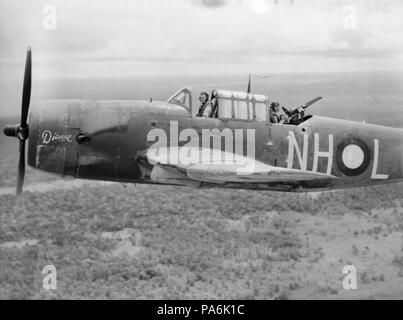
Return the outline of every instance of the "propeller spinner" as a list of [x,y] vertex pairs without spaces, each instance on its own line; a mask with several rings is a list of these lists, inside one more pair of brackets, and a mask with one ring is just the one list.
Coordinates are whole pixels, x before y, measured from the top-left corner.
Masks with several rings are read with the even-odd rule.
[[32,66],[31,49],[32,48],[28,47],[26,58],[24,78],[22,99],[21,112],[21,117],[20,124],[14,125],[7,125],[4,129],[4,133],[6,136],[15,137],[19,139],[19,155],[18,174],[17,187],[16,189],[17,195],[20,195],[22,191],[25,173],[25,142],[28,138],[29,134],[29,128],[27,122],[27,120],[30,102],[31,90]]

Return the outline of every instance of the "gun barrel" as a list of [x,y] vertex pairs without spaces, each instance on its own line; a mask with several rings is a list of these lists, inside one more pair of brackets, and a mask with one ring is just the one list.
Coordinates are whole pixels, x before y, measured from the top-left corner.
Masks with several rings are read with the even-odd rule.
[[304,104],[302,107],[305,109],[311,105],[312,104],[316,102],[321,99],[323,98],[320,96],[318,96]]

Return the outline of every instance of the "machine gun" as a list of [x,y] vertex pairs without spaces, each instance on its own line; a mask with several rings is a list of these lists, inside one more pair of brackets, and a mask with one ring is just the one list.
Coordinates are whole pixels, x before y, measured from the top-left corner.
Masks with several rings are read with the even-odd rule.
[[296,124],[298,124],[303,120],[304,116],[304,111],[311,105],[321,99],[323,98],[319,96],[318,96],[307,102],[299,107],[296,108],[292,110],[288,110],[288,109],[282,106],[282,108],[288,117],[288,119],[287,123]]

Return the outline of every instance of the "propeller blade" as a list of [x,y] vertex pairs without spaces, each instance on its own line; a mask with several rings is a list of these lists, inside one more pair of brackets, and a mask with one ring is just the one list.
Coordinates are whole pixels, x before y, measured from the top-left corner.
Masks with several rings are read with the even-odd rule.
[[27,120],[30,101],[31,92],[32,70],[32,64],[31,49],[32,48],[28,47],[26,58],[24,77],[23,90],[22,100],[21,113],[21,120],[20,125],[23,129],[27,127]]
[[22,191],[24,181],[25,171],[25,140],[20,140],[19,143],[19,150],[20,154],[18,166],[18,177],[17,186],[16,190],[18,196],[19,195],[23,192]]
[[32,48],[28,47],[26,57],[24,76],[23,88],[21,110],[21,121],[19,125],[7,125],[3,131],[6,136],[18,138],[19,142],[19,150],[18,175],[16,191],[18,197],[22,192],[23,187],[25,172],[25,142],[28,138],[29,134],[29,130],[27,120],[30,102],[31,94],[32,70],[32,58],[31,49]]

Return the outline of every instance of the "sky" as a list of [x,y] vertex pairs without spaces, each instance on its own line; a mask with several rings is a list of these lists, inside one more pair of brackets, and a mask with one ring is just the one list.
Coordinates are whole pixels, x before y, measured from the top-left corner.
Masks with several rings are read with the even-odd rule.
[[0,79],[21,78],[26,49],[29,44],[33,49],[34,76],[43,78],[62,77],[70,78],[174,75],[252,73],[310,72],[403,70],[403,3],[399,1],[368,0],[364,1],[318,0],[108,0],[0,0]]

